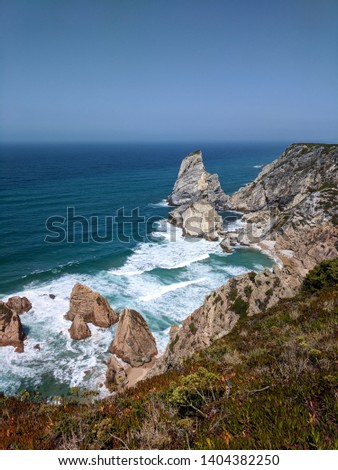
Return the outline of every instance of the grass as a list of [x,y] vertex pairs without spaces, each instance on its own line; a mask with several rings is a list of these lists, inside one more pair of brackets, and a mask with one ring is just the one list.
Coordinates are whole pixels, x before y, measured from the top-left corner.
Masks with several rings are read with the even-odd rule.
[[177,368],[143,382],[133,389],[103,400],[94,400],[87,394],[87,401],[79,398],[81,394],[77,388],[71,396],[57,405],[34,401],[25,392],[16,397],[1,396],[0,444],[5,449],[256,449],[337,449],[337,333],[338,289],[328,272],[335,272],[336,260],[322,264],[308,275],[301,291],[296,297],[280,301],[275,307],[255,316],[242,316],[230,334],[186,360]]

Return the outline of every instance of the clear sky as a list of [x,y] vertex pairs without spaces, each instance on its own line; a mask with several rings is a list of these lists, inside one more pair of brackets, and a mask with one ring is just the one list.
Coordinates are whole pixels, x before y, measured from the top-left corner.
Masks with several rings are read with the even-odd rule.
[[214,140],[235,141],[256,140],[317,141],[338,142],[338,0],[0,0],[0,141],[135,141]]

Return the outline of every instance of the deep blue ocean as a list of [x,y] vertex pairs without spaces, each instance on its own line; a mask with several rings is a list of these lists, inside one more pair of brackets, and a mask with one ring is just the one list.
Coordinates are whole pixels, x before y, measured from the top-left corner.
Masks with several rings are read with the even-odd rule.
[[[261,252],[241,247],[230,255],[222,252],[218,243],[201,240],[183,240],[180,229],[173,229],[162,222],[170,209],[164,201],[173,188],[182,158],[192,151],[201,148],[207,172],[218,173],[223,190],[229,194],[256,178],[261,166],[272,161],[285,149],[287,143],[241,144],[182,143],[172,144],[78,144],[0,145],[0,297],[5,300],[13,294],[26,295],[32,302],[33,310],[20,316],[27,335],[24,354],[17,354],[12,347],[0,347],[0,391],[15,393],[24,388],[39,389],[43,395],[62,395],[73,385],[99,389],[103,395],[106,353],[115,329],[105,330],[91,326],[92,337],[78,342],[72,341],[67,331],[71,324],[62,317],[68,310],[70,292],[75,282],[82,282],[106,296],[113,307],[119,311],[124,307],[136,308],[147,320],[162,352],[166,344],[170,325],[178,323],[200,305],[208,292],[224,283],[231,276],[272,266],[273,261]],[[66,227],[67,208],[72,208],[75,215],[85,218],[90,222],[69,222],[73,237],[56,243],[56,231],[52,234],[45,226],[52,216],[60,217],[55,225],[61,234]],[[122,207],[127,223],[110,226],[106,219],[115,216]],[[135,226],[136,217],[149,221]],[[100,243],[92,238],[105,237]],[[48,235],[54,242],[45,242]],[[40,350],[33,347],[39,343]]]

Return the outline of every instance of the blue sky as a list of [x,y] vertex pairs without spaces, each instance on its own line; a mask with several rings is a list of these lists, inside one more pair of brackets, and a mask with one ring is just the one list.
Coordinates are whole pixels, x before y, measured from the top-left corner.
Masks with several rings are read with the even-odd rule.
[[108,0],[0,0],[0,141],[191,141],[195,140],[246,141],[338,141],[338,2],[333,0]]

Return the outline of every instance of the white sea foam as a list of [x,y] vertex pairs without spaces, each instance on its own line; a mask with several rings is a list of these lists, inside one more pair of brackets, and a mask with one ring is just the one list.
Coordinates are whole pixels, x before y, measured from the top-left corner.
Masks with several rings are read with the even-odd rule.
[[155,293],[147,295],[140,297],[140,301],[146,302],[157,299],[162,296],[170,292],[195,284],[199,284],[205,281],[205,278],[195,280],[182,282],[172,284],[172,285],[160,287]]
[[255,165],[252,167],[257,168],[261,168],[265,165],[261,164],[258,164],[260,165]]
[[166,199],[161,200],[160,202],[156,203],[149,203],[148,206],[151,207],[171,207]]
[[152,271],[157,268],[170,269],[182,268],[188,266],[192,263],[206,259],[213,253],[222,252],[218,242],[211,242],[201,239],[187,239],[182,236],[182,230],[167,223],[167,232],[155,232],[154,234],[162,243],[155,242],[153,243],[145,243],[138,245],[123,267],[118,269],[110,270],[109,273],[115,275],[124,275],[128,276],[128,273],[136,273]]
[[264,270],[264,266],[261,264],[256,263],[255,265],[254,263],[254,268],[256,271],[260,271]]
[[229,277],[233,277],[235,276],[242,275],[250,271],[251,270],[243,266],[226,266],[225,268],[224,266],[224,270],[228,275]]
[[156,342],[159,355],[163,353],[165,350],[169,342],[169,335],[170,327],[168,327],[168,328],[162,331],[154,333],[154,335]]
[[133,276],[142,274],[145,271],[136,270],[132,271],[124,270],[122,267],[121,269],[115,270],[111,270],[110,273],[115,276]]
[[237,231],[246,225],[245,224],[239,217],[238,219],[231,221],[230,221],[225,225],[225,229],[228,231]]

